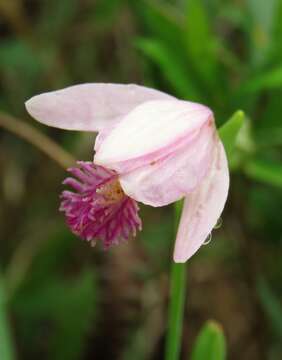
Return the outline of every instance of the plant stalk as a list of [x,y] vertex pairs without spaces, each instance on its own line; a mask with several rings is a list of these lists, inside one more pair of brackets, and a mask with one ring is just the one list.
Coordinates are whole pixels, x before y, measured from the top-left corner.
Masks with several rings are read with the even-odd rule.
[[[186,288],[186,263],[174,263],[173,261],[171,268],[170,293],[169,305],[168,314],[168,329],[165,352],[165,360],[178,360],[180,355],[181,347],[182,333],[185,302]],[[180,215],[182,208],[182,202],[177,202],[175,205],[175,224],[177,229],[179,221]]]

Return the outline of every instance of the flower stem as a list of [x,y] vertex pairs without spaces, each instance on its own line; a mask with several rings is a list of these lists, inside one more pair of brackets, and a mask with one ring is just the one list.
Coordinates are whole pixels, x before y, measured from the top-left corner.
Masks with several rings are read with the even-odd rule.
[[167,360],[178,360],[181,348],[182,330],[185,299],[185,284],[186,282],[185,263],[172,263],[171,280],[171,291],[169,308],[168,329],[165,358]]
[[[171,269],[170,294],[170,299],[168,313],[168,330],[166,343],[165,356],[165,360],[178,360],[180,355],[182,334],[183,320],[185,300],[186,286],[186,270],[185,263],[174,263],[173,261]],[[175,208],[175,222],[177,226],[178,224],[182,207],[182,202],[177,202]]]

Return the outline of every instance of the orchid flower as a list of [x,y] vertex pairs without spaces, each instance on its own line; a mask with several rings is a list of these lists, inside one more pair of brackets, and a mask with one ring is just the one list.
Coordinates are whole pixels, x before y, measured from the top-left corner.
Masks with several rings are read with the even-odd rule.
[[72,188],[72,191],[65,190],[61,196],[62,200],[60,210],[65,213],[66,220],[72,232],[93,244],[100,239],[106,249],[124,239],[127,239],[141,229],[141,221],[138,215],[138,202],[155,207],[164,206],[185,198],[175,245],[174,262],[185,262],[199,249],[211,232],[222,212],[226,201],[229,185],[229,171],[225,152],[216,130],[213,114],[209,108],[200,104],[181,100],[160,91],[136,85],[106,84],[98,84],[92,83],[72,86],[61,90],[36,95],[26,102],[27,111],[37,120],[46,125],[69,130],[98,132],[95,144],[95,153],[93,162],[78,162],[76,167],[68,169],[72,175],[63,182]]

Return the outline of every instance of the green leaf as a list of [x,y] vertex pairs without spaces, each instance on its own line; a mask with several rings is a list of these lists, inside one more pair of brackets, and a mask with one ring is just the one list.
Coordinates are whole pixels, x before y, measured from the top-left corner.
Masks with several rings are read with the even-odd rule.
[[184,18],[181,14],[176,12],[174,7],[171,6],[162,2],[151,0],[138,0],[138,1],[130,3],[133,8],[135,8],[137,16],[141,17],[143,23],[146,30],[149,30],[150,34],[157,38],[158,40],[162,41],[168,45],[174,46],[176,50],[177,49],[181,48],[180,44],[182,39],[182,35],[184,30]]
[[275,23],[275,16],[278,8],[279,0],[249,0],[246,2],[247,6],[247,10],[249,13],[249,21],[250,27],[249,31],[251,43],[250,45],[254,65],[259,67],[264,64],[267,60],[270,54],[270,50],[273,45],[273,30]]
[[221,126],[219,130],[219,135],[224,145],[226,153],[227,153],[227,157],[230,158],[232,152],[235,146],[236,141],[240,130],[242,127],[244,120],[245,116],[243,111],[239,110],[232,115],[230,119]]
[[262,29],[267,33],[265,34],[270,34],[272,30],[275,17],[275,10],[277,9],[278,1],[279,0],[267,0],[269,1],[261,0],[247,0],[247,6],[252,18],[252,20],[255,24],[260,25]]
[[194,66],[199,72],[207,83],[212,84],[216,81],[216,65],[218,62],[215,51],[217,42],[210,29],[209,22],[203,2],[200,0],[187,0],[186,32],[185,33],[186,43],[191,60]]
[[282,163],[270,161],[259,159],[251,159],[245,164],[244,169],[246,174],[256,180],[272,185],[282,188]]
[[242,87],[242,91],[251,93],[258,92],[264,90],[269,90],[282,87],[282,66],[280,66],[276,68],[262,74],[261,74],[250,80]]
[[191,360],[224,360],[226,357],[226,344],[224,334],[222,328],[219,324],[214,321],[208,321],[204,326],[197,338],[192,353]]
[[193,84],[193,81],[189,78],[189,74],[187,70],[179,57],[166,46],[165,43],[156,40],[140,39],[136,41],[137,47],[148,57],[158,65],[162,71],[163,75],[175,91],[176,95],[182,98],[188,98],[191,100],[195,100],[199,99],[199,95]]
[[0,359],[7,360],[11,360],[15,359],[14,349],[13,348],[10,330],[10,328],[7,317],[6,298],[5,292],[5,288],[1,276],[0,278]]

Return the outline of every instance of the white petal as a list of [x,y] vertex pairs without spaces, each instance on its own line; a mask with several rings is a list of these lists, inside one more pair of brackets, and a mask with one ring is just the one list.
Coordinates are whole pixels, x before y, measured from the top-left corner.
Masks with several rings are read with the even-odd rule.
[[120,176],[120,183],[125,193],[132,198],[139,202],[153,206],[163,206],[171,203],[177,201],[191,192],[198,186],[206,175],[210,168],[212,159],[212,151],[215,144],[215,127],[206,124],[198,131],[198,135],[182,147],[168,156],[164,156],[164,158],[157,161],[153,161],[147,165],[142,166],[130,172]]
[[131,84],[127,85],[118,84],[88,83],[69,87],[56,91],[44,93],[33,97],[26,102],[26,108],[30,115],[40,122],[46,125],[69,130],[92,131],[99,131],[109,126],[113,126],[113,123],[124,116],[138,105],[150,100],[159,99],[174,99],[172,96],[150,88]]
[[210,173],[197,190],[186,197],[175,244],[174,255],[174,262],[185,262],[199,249],[211,232],[222,212],[227,198],[229,185],[229,174],[227,161],[224,149],[222,144],[218,141],[218,145],[214,154],[214,161]]
[[94,161],[98,164],[115,170],[119,172],[123,172],[141,165],[139,160],[143,158],[146,163],[150,162],[152,157],[162,157],[169,151],[174,151],[175,147],[179,147],[183,142],[187,142],[187,137],[193,137],[203,124],[208,121],[212,121],[212,113],[210,109],[202,105],[185,101],[175,100],[157,100],[153,101],[149,101],[137,107],[122,120],[118,124],[106,138],[100,146],[95,156]]

